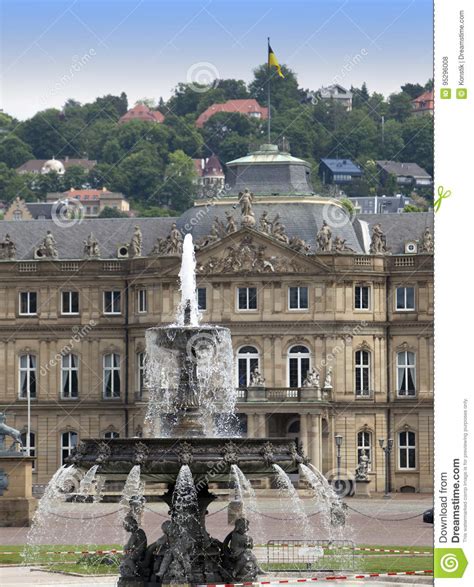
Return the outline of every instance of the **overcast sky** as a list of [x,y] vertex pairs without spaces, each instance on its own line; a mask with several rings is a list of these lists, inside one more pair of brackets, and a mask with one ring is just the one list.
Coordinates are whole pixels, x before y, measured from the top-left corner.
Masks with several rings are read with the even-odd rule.
[[253,68],[266,61],[266,39],[269,35],[277,58],[296,72],[301,86],[312,89],[338,81],[344,86],[359,86],[366,80],[370,91],[378,91],[387,95],[406,82],[425,83],[432,75],[432,4],[431,0],[177,0],[0,0],[2,7],[2,51],[1,108],[21,120],[46,107],[61,107],[69,97],[85,103],[100,95],[127,93],[130,105],[142,97],[167,99],[179,81],[202,81],[218,77],[251,80]]

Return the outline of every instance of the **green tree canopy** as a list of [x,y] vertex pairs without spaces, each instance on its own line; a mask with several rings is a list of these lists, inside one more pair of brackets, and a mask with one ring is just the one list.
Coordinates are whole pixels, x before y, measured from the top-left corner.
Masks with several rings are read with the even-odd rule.
[[15,168],[18,167],[28,160],[33,158],[33,154],[29,146],[29,145],[13,134],[8,134],[0,140],[0,161],[5,163],[9,167]]

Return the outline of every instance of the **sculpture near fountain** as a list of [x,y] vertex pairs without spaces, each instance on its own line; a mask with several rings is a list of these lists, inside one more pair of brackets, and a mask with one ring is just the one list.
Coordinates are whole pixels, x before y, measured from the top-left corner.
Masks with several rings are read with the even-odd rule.
[[197,304],[194,249],[191,236],[187,235],[183,243],[183,256],[180,274],[181,300],[175,324],[147,330],[147,385],[151,393],[145,422],[150,437],[138,439],[85,440],[81,442],[69,462],[85,471],[98,464],[97,472],[102,476],[117,478],[133,477],[139,469],[139,479],[168,483],[168,490],[160,498],[169,505],[170,519],[162,528],[163,535],[150,545],[140,525],[140,515],[136,507],[137,500],[133,483],[124,492],[128,512],[124,519],[124,526],[130,535],[120,569],[121,575],[118,585],[122,587],[137,587],[156,584],[188,584],[245,581],[254,581],[260,571],[252,549],[253,541],[249,533],[249,522],[243,517],[236,518],[234,529],[223,542],[211,537],[206,529],[205,521],[208,505],[217,498],[209,491],[208,480],[228,482],[231,469],[238,467],[249,478],[274,475],[274,464],[288,473],[296,473],[300,463],[306,462],[297,445],[285,438],[240,438],[234,433],[237,392],[234,379],[232,346],[229,328],[200,324]]

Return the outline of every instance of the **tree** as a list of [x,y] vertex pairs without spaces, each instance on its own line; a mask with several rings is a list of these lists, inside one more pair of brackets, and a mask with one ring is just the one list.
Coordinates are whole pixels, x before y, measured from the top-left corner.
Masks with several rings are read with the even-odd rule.
[[418,83],[412,84],[414,83],[407,83],[401,86],[402,93],[403,92],[409,95],[411,99],[414,99],[421,95],[425,90],[424,86]]
[[346,209],[350,216],[351,215],[354,213],[354,206],[350,199],[346,198],[343,198],[339,200],[340,204]]
[[105,206],[100,212],[98,217],[101,218],[126,218],[129,216],[126,213],[111,207],[107,206]]
[[65,152],[67,146],[67,142],[61,129],[61,125],[60,112],[56,109],[49,109],[38,113],[31,118],[21,123],[18,128],[17,133],[22,140],[29,145],[35,157],[41,159],[47,159]]
[[420,212],[424,211],[421,208],[416,206],[412,204],[406,204],[403,210],[404,213],[409,213]]
[[185,211],[191,204],[196,191],[196,186],[195,181],[197,177],[193,161],[183,151],[179,150],[170,154],[169,161],[165,171],[164,181],[160,187],[158,194],[158,202],[162,205],[172,208],[178,211]]
[[352,105],[355,109],[363,107],[368,102],[369,98],[369,94],[366,82],[363,82],[361,88],[356,88],[358,87],[351,86],[350,90],[353,94],[352,101]]
[[381,159],[392,160],[398,160],[404,147],[404,142],[402,134],[403,127],[400,122],[391,119],[384,123],[384,138],[383,142],[380,146],[380,151]]
[[79,166],[69,166],[66,170],[64,175],[62,179],[63,189],[64,191],[72,188],[75,189],[82,189],[87,182],[87,173],[83,167]]
[[27,200],[34,200],[34,194],[29,185],[29,175],[19,175],[15,170],[10,168],[4,163],[0,163],[0,200],[7,202],[14,200],[17,197]]
[[16,168],[28,160],[33,158],[33,154],[30,148],[26,143],[16,136],[11,134],[4,137],[0,142],[0,161],[5,163],[9,167]]
[[217,154],[222,160],[226,160],[223,155],[224,149],[222,148],[227,139],[237,136],[244,139],[247,147],[252,138],[256,136],[260,125],[259,121],[250,118],[242,114],[236,113],[217,113],[210,118],[205,124],[202,131],[205,145],[208,150]]
[[399,160],[410,162],[415,162],[433,176],[434,123],[432,116],[414,116],[407,119],[402,126],[402,136],[404,143],[404,147],[400,155]]
[[400,122],[404,121],[413,113],[413,108],[411,102],[411,98],[408,94],[404,92],[396,93],[390,95],[389,100],[389,109],[388,113],[390,117],[394,118]]
[[304,91],[299,88],[297,78],[294,72],[284,65],[281,66],[282,72],[285,78],[280,78],[272,69],[269,77],[267,64],[262,64],[254,70],[254,78],[249,87],[250,96],[256,99],[262,105],[268,105],[268,83],[270,83],[271,95],[271,108],[277,112],[282,112],[287,109],[294,107],[304,101],[305,97]]

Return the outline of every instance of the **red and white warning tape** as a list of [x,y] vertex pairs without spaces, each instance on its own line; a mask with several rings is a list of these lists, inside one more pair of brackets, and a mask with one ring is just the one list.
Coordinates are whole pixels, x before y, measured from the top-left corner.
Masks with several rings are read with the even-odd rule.
[[[40,554],[43,555],[59,555],[63,554],[72,555],[101,554],[122,554],[124,550],[117,550],[111,549],[113,550],[94,550],[72,551],[41,551]],[[17,552],[0,551],[0,555],[17,555]]]
[[292,578],[281,580],[273,580],[254,582],[247,582],[228,584],[206,584],[200,585],[197,587],[255,587],[259,585],[274,585],[279,584],[302,583],[321,581],[349,580],[358,579],[363,579],[376,577],[418,575],[429,575],[433,573],[432,569],[422,571],[409,571],[399,572],[377,573],[360,574],[352,575],[336,575],[319,577],[305,578]]
[[373,552],[389,553],[404,554],[430,555],[434,555],[432,551],[420,551],[412,550],[390,549],[372,548],[354,547],[354,551]]

